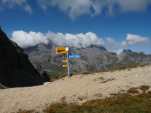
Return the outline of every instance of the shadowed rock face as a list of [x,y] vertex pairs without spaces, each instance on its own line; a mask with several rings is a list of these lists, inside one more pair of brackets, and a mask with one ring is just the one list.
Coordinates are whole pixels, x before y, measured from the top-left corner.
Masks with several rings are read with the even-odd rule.
[[14,87],[27,86],[38,85],[42,84],[45,81],[43,77],[42,78],[38,72],[37,72],[28,59],[28,56],[25,54],[24,54],[23,50],[19,47],[13,42],[9,40],[4,32],[3,32],[0,27],[0,83],[8,87]]

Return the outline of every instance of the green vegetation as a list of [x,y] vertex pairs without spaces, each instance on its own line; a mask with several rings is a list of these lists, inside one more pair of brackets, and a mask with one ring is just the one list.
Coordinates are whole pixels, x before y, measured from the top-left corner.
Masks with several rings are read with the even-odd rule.
[[[105,99],[99,99],[86,102],[81,105],[73,104],[67,104],[66,102],[60,103],[58,103],[51,105],[44,110],[44,113],[151,113],[151,92],[149,91],[148,90],[149,86],[140,86],[142,87],[134,88],[129,89],[127,93],[122,94],[118,94]],[[17,113],[36,113],[38,112],[30,111],[20,111]],[[142,90],[141,91],[142,93],[137,92],[136,89]],[[134,97],[133,93],[137,94]],[[144,91],[145,89],[145,93]]]
[[65,69],[61,67],[62,68],[52,69],[47,71],[47,75],[48,75],[50,81],[55,81],[53,80],[59,79],[66,76],[66,70]]
[[108,66],[108,68],[104,70],[107,71],[114,71],[118,70],[129,69],[133,68],[146,66],[148,64],[144,64],[135,62],[128,62],[130,63],[122,64],[118,63]]

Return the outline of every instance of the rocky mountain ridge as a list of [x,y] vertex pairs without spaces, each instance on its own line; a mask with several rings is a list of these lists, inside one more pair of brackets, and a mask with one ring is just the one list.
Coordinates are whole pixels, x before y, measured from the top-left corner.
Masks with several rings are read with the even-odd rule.
[[[93,46],[93,45],[86,48],[76,48],[70,47],[70,48],[71,53],[76,53],[81,55],[81,58],[79,59],[71,59],[70,62],[72,73],[72,74],[85,73],[91,73],[95,72],[112,70],[114,68],[122,68],[130,65],[130,66],[151,64],[151,55],[147,55],[143,53],[140,53],[134,52],[130,50],[122,50],[124,51],[119,54],[115,54],[117,53],[110,52],[103,47],[101,46]],[[51,43],[47,45],[40,44],[36,46],[30,48],[26,48],[25,51],[28,54],[31,61],[34,65],[39,71],[40,72],[46,71],[50,75],[55,75],[66,74],[65,71],[66,70],[63,70],[61,61],[64,57],[60,55],[56,55],[55,50],[56,45],[55,45],[52,43]]]

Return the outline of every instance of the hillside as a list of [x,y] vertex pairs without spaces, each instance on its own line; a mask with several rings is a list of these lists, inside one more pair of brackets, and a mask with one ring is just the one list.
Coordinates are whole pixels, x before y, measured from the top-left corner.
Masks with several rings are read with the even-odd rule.
[[139,67],[137,68],[118,71],[108,72],[97,73],[85,75],[77,75],[70,78],[65,77],[65,78],[52,82],[46,83],[44,85],[33,87],[20,88],[16,88],[0,90],[0,113],[6,113],[18,111],[19,109],[32,110],[30,109],[40,110],[44,109],[47,105],[56,102],[61,102],[66,101],[70,103],[71,102],[82,103],[88,100],[92,100],[95,99],[108,97],[108,96],[116,94],[120,92],[124,92],[130,88],[134,87],[138,87],[142,85],[144,85],[151,86],[151,66],[147,66],[143,67]]
[[12,42],[2,30],[0,27],[0,88],[3,88],[3,84],[4,85],[8,87],[15,87],[28,86],[39,85],[46,81],[38,72],[30,62],[27,55],[25,54],[23,49],[19,47],[16,43]]

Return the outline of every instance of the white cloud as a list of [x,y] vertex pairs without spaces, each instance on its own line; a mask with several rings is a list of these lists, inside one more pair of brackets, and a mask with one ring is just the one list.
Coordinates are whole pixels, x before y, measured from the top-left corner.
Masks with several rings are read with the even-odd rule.
[[32,7],[31,9],[30,4],[29,6],[28,4],[24,6],[24,10],[31,14],[32,12]]
[[12,40],[18,44],[20,46],[24,48],[25,48],[29,47],[34,46],[41,43],[44,44],[48,44],[49,42],[50,41],[54,43],[55,45],[62,46],[67,46],[79,48],[83,47],[87,47],[93,45],[103,45],[103,43],[104,43],[102,39],[98,37],[95,33],[90,32],[83,34],[85,33],[74,34],[66,33],[68,34],[58,33],[51,33],[49,32],[45,34],[44,33],[36,32],[38,33],[34,32],[30,32],[18,31],[14,31],[12,35],[11,41]]
[[97,13],[99,10],[96,9],[98,9],[97,6],[95,7],[95,5],[91,3],[93,2],[90,0],[39,0],[39,3],[42,8],[46,10],[47,8],[52,7],[57,7],[61,10],[68,13],[71,18],[74,19],[74,18],[82,15],[89,14],[91,13],[91,9],[90,9],[92,6],[92,4],[95,8],[93,8],[95,10],[93,11]]
[[151,0],[38,0],[41,7],[46,10],[47,9],[50,7],[58,7],[60,10],[65,12],[66,13],[73,19],[79,16],[86,15],[96,15],[101,14],[103,10],[107,10],[104,12],[108,12],[110,14],[116,11],[117,9],[115,7],[119,8],[118,9],[118,12],[136,11],[143,11],[147,9],[150,4],[151,6]]
[[78,47],[76,48],[87,47],[93,45],[103,45],[103,40],[96,35],[95,33],[89,32],[87,33],[72,34],[68,33],[67,34],[59,33],[55,34],[53,33],[49,34],[49,37],[48,37],[51,41],[57,45],[62,46],[62,45],[65,46]]
[[123,49],[127,49],[131,47],[130,46],[136,47],[140,46],[138,47],[144,47],[149,44],[150,44],[151,41],[149,37],[139,36],[141,35],[132,34],[128,33],[124,40],[120,42],[116,40],[113,39],[115,38],[105,38],[105,42],[104,46],[109,50],[114,52],[119,53],[123,51]]
[[144,37],[139,35],[133,34],[127,34],[126,40],[122,42],[122,45],[127,48],[129,45],[143,44],[145,44],[149,42],[150,41],[148,37]]
[[13,8],[17,6],[18,6],[22,8],[29,13],[32,13],[32,9],[30,5],[28,4],[27,0],[1,0],[0,2],[0,6],[2,9],[9,8]]
[[12,33],[12,37],[11,40],[15,42],[20,46],[24,48],[31,47],[41,43],[44,44],[48,44],[48,40],[46,36],[45,35],[45,34],[39,32],[35,33],[37,32],[29,32],[19,31],[15,31]]
[[149,5],[151,4],[151,0],[117,0],[117,4],[119,4],[119,6],[122,10],[123,11],[141,11],[146,10]]
[[[114,13],[119,12],[136,11],[143,11],[147,9],[151,4],[151,0],[35,0],[42,8],[42,9],[46,10],[50,7],[56,7],[65,13],[69,15],[70,18],[74,19],[77,17],[84,15],[90,15],[92,16],[102,14],[102,11],[104,11],[108,14],[110,14]],[[28,3],[28,0],[0,0],[0,9],[3,8],[12,8],[17,6],[21,7],[26,11],[30,13],[32,12],[31,4]]]
[[14,31],[12,34],[12,36],[11,40],[15,42],[20,46],[24,48],[31,47],[40,44],[49,44],[50,42],[55,45],[58,46],[66,46],[80,48],[85,48],[93,45],[96,46],[104,46],[108,50],[113,52],[120,53],[123,49],[127,49],[131,47],[129,46],[138,47],[144,47],[151,42],[149,38],[134,34],[127,34],[126,38],[122,41],[118,41],[111,37],[102,38],[96,35],[95,33],[91,32],[74,34],[68,33],[62,34],[64,33],[55,33],[51,32],[45,33],[37,32],[29,31],[31,32],[19,31]]

